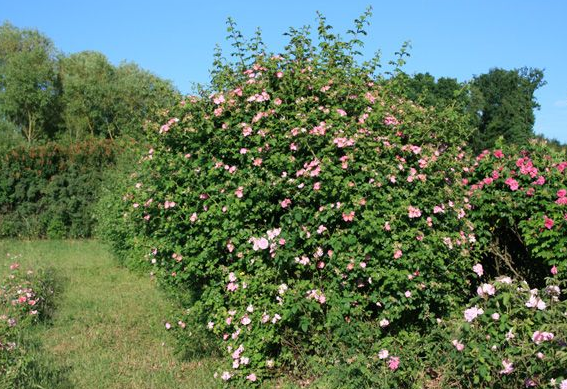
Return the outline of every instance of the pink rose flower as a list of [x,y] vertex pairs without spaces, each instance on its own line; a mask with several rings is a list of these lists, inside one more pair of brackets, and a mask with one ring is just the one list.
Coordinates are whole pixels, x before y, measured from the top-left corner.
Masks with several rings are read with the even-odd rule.
[[539,344],[545,341],[549,341],[553,340],[555,334],[548,332],[535,331],[532,336],[532,340],[533,340],[535,344]]
[[479,263],[478,263],[473,266],[473,272],[475,272],[480,278],[483,275],[484,271],[482,265]]
[[389,358],[388,367],[393,371],[398,369],[400,361],[399,357],[393,356]]
[[408,209],[408,214],[409,218],[417,218],[421,216],[422,214],[419,208],[411,206],[409,206]]
[[550,218],[548,218],[545,214],[544,217],[544,224],[547,229],[551,229],[554,225],[554,221]]
[[471,322],[478,316],[483,314],[484,312],[482,308],[478,308],[475,306],[466,310],[465,309],[464,315],[465,319],[467,322]]
[[504,368],[504,369],[500,371],[500,374],[507,375],[512,373],[514,369],[513,364],[512,362],[511,362],[507,359],[503,360],[502,359],[502,364]]

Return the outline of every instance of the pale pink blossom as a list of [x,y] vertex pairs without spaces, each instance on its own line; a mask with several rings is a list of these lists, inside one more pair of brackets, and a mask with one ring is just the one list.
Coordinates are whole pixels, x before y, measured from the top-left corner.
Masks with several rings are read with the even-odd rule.
[[475,318],[484,313],[483,309],[475,306],[473,307],[468,309],[464,311],[464,316],[466,321],[468,322],[472,322]]
[[455,348],[460,352],[464,350],[464,344],[461,343],[457,340],[453,340],[452,343]]
[[473,266],[473,272],[475,272],[480,278],[484,273],[484,271],[482,265],[479,263],[478,263]]
[[388,358],[389,354],[389,351],[387,349],[383,349],[379,351],[378,355],[379,359],[384,359]]
[[495,287],[493,285],[485,283],[486,284],[483,284],[477,288],[477,294],[481,297],[494,295],[496,291]]
[[501,374],[507,375],[512,373],[514,369],[513,364],[512,362],[511,362],[507,359],[503,360],[502,359],[502,364],[504,368],[504,369],[500,371],[500,375]]
[[342,215],[343,220],[347,222],[352,222],[354,219],[355,213],[356,212],[352,211],[347,214],[348,213],[343,212]]
[[515,179],[511,178],[507,178],[505,182],[509,187],[512,191],[514,191],[518,190],[519,186],[518,182]]
[[388,364],[389,369],[394,371],[398,369],[400,361],[399,357],[393,356],[391,357],[390,358]]
[[549,332],[535,331],[532,336],[532,340],[533,340],[535,344],[539,344],[545,341],[550,341],[554,339],[554,334]]
[[398,120],[394,117],[390,115],[389,115],[385,117],[383,123],[388,126],[392,126],[397,125],[399,124]]
[[419,218],[422,214],[419,208],[411,206],[409,206],[408,209],[408,214],[409,218]]
[[529,299],[525,304],[526,307],[532,308],[536,308],[539,310],[545,310],[546,308],[546,303],[535,295],[536,294],[532,294]]
[[260,238],[251,238],[250,240],[253,244],[253,249],[254,251],[263,250],[267,249],[269,246],[269,242],[266,238],[262,237]]

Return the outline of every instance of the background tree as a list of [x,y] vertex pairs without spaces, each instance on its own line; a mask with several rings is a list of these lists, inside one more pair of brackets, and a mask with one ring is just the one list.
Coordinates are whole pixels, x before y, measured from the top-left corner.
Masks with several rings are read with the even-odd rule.
[[123,135],[140,138],[145,120],[152,120],[157,110],[169,107],[181,97],[170,82],[162,79],[140,68],[135,63],[124,63],[114,67],[102,53],[87,51],[68,56],[62,60],[61,74],[66,134],[70,139],[77,140],[89,136],[112,138]]
[[115,68],[113,83],[113,119],[107,131],[109,136],[126,135],[139,139],[142,134],[143,123],[147,120],[158,120],[157,113],[172,106],[181,99],[181,95],[169,80],[165,80],[141,68],[136,63],[123,63]]
[[477,134],[473,137],[472,144],[477,151],[492,147],[496,139],[502,136],[506,142],[521,145],[534,136],[533,127],[535,120],[534,112],[539,106],[534,96],[535,91],[545,84],[543,70],[525,67],[520,69],[506,70],[498,68],[491,69],[488,73],[477,76],[471,81],[472,100],[471,104],[477,118]]
[[73,140],[83,139],[86,135],[95,136],[104,136],[112,118],[114,93],[113,88],[114,68],[103,54],[91,51],[86,51],[70,55],[61,60],[60,73],[62,84],[63,117],[65,124],[65,136]]
[[397,77],[405,77],[405,96],[410,99],[426,106],[440,106],[454,105],[459,102],[463,107],[469,105],[469,97],[467,91],[467,85],[454,78],[442,77],[436,80],[434,76],[429,73],[418,73],[412,76],[405,74],[401,74]]
[[14,123],[28,142],[53,135],[59,127],[60,122],[58,116],[58,100],[59,88],[57,74],[57,52],[51,40],[35,30],[21,30],[5,22],[0,28],[0,113],[3,119]]

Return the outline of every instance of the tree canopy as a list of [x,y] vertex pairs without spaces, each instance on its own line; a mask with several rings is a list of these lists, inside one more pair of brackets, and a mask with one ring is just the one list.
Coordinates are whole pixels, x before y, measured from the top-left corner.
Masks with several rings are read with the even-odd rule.
[[6,22],[0,28],[0,136],[13,143],[15,133],[19,133],[28,144],[40,140],[66,139],[76,141],[91,137],[113,138],[121,135],[142,138],[144,121],[153,119],[156,111],[172,105],[173,101],[179,99],[179,93],[170,81],[164,80],[132,63],[125,63],[115,66],[101,52],[87,51],[65,55],[58,51],[50,39],[36,30],[20,29]]
[[524,144],[535,135],[533,129],[535,120],[534,109],[538,109],[539,105],[536,100],[534,94],[536,90],[545,84],[543,70],[525,67],[520,69],[506,70],[499,68],[493,68],[487,73],[474,77],[471,83],[471,102],[473,109],[477,116],[477,133],[473,140],[473,146],[478,150],[492,147],[496,139],[502,135],[506,143]]

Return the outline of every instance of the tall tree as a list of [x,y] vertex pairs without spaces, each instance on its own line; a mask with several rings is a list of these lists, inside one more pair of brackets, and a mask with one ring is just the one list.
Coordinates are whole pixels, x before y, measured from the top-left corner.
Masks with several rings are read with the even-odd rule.
[[52,136],[58,128],[57,108],[59,89],[56,67],[57,63],[57,52],[51,40],[35,30],[21,30],[5,22],[0,28],[0,112],[4,120],[8,120],[17,125],[28,143],[39,138]]
[[473,140],[473,146],[477,151],[492,147],[496,139],[502,136],[506,142],[519,144],[523,144],[529,139],[534,136],[533,127],[535,120],[534,109],[538,109],[539,105],[536,100],[534,94],[537,89],[545,84],[543,70],[525,67],[520,69],[506,70],[498,68],[491,69],[487,74],[483,74],[474,78],[471,83],[472,99],[472,106],[477,115],[477,133]]
[[180,100],[180,94],[170,81],[162,79],[148,71],[141,69],[137,64],[123,62],[115,70],[115,75],[113,85],[115,91],[113,104],[115,111],[113,126],[113,135],[128,135],[137,138],[142,134],[143,124],[146,120],[153,120],[158,118],[158,111],[169,108]]
[[87,135],[92,136],[112,138],[123,135],[140,138],[143,132],[143,122],[154,117],[157,110],[169,107],[179,98],[179,94],[169,81],[164,80],[142,69],[132,63],[123,63],[115,68],[102,53],[87,51],[68,56],[61,61],[61,76],[63,92],[64,114],[66,133],[70,139],[80,139]]
[[434,76],[429,73],[418,73],[411,76],[402,73],[397,77],[405,77],[404,84],[405,84],[404,93],[406,97],[421,104],[428,106],[441,106],[452,105],[457,103],[467,107],[469,98],[467,92],[466,85],[453,78],[442,77],[436,80]]
[[107,136],[113,120],[115,109],[113,105],[115,97],[114,83],[115,71],[114,66],[108,62],[107,58],[102,53],[91,51],[78,52],[62,59],[60,67],[60,76],[62,85],[63,117],[65,122],[66,136],[73,140],[81,139],[88,135],[93,136]]

